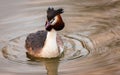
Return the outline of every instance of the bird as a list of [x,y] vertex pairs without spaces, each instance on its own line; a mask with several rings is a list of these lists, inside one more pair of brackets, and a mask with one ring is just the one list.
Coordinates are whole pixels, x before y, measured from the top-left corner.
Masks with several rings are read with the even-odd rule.
[[64,46],[63,41],[60,36],[57,32],[63,30],[65,26],[65,24],[61,16],[61,14],[65,11],[61,8],[57,9],[51,8],[49,7],[47,10],[47,14],[46,19],[47,19],[45,23],[45,28],[44,30],[40,30],[34,33],[27,34],[29,35],[26,38],[25,43],[25,47],[27,51],[26,50],[26,54],[28,54],[33,57],[44,58],[54,58],[60,56],[64,51]]

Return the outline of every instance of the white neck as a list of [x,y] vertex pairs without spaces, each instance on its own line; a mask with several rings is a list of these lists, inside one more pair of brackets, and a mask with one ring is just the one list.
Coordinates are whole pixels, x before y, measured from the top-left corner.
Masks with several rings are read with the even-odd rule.
[[53,29],[49,32],[48,32],[46,40],[56,40],[57,32]]
[[42,51],[42,56],[44,57],[48,57],[49,58],[58,56],[59,54],[57,43],[56,39],[57,35],[57,33],[53,28],[51,31],[47,33],[47,39],[46,37],[45,45]]

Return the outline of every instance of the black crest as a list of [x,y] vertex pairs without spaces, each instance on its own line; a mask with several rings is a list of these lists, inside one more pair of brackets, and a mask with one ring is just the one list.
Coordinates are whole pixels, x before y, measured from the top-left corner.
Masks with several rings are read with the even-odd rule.
[[53,9],[55,8],[51,8],[49,7],[47,11],[47,17],[48,21],[49,21],[57,15],[63,13],[64,12],[62,8],[55,10]]

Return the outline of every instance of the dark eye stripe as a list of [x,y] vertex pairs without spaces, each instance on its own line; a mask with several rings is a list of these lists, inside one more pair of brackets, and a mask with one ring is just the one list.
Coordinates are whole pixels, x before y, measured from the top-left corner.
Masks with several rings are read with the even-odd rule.
[[52,23],[55,19],[53,18],[50,22]]

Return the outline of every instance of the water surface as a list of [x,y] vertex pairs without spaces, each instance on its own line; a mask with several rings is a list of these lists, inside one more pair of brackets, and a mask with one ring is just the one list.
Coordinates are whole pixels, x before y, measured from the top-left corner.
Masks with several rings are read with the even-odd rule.
[[[0,3],[0,35],[1,33],[0,40],[0,74],[3,75],[27,75],[25,74],[34,75],[67,75],[119,75],[120,73],[120,68],[119,64],[120,60],[120,24],[120,1],[118,0],[64,0],[54,0],[50,1],[46,0],[11,0],[13,1],[7,0],[1,0]],[[31,61],[27,58],[25,53],[26,51],[24,47],[24,41],[26,37],[29,33],[44,29],[44,25],[46,20],[46,9],[50,6],[56,8],[63,8],[65,12],[62,15],[64,21],[66,25],[65,29],[58,33],[62,36],[65,46],[65,53],[63,57],[62,58],[46,59],[42,59],[39,61]]]

